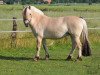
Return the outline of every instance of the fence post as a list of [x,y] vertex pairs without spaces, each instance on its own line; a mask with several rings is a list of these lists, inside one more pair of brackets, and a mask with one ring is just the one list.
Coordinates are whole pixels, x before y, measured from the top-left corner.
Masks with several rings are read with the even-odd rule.
[[[17,33],[16,32],[12,32],[11,35],[11,47],[16,47],[16,43]],[[17,26],[16,19],[18,18],[14,17],[13,18],[13,26],[12,31],[16,31],[17,30]]]

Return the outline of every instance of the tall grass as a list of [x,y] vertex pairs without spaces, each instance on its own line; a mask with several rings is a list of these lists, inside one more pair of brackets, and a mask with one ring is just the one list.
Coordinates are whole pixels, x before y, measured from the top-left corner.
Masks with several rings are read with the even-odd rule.
[[[76,6],[55,6],[51,5],[53,6],[45,5],[34,5],[38,8],[45,11],[42,11],[47,15],[51,17],[67,16],[72,15],[81,17],[79,16],[82,16],[84,18],[100,18],[99,9],[100,6],[96,5],[88,6],[89,5],[83,6],[82,5]],[[21,5],[0,5],[0,14],[3,14],[1,15],[0,15],[0,19],[8,19],[6,18],[10,19],[9,18],[11,19],[13,17],[22,18],[22,12],[23,6]],[[34,38],[32,34],[30,33],[17,33],[17,43],[18,47],[21,47],[25,46],[26,48],[27,44],[27,43],[31,43],[27,46],[31,46],[35,44],[31,42],[31,39],[34,43]],[[0,33],[1,37],[0,35],[0,40],[3,42],[4,42],[5,40],[5,42],[5,43],[2,43],[1,42],[1,47],[6,46],[3,44],[8,44],[7,45],[6,48],[10,45],[11,39],[11,33],[8,34],[8,33]],[[0,30],[3,31],[3,30],[5,31],[12,30],[12,25],[13,25],[12,21],[0,21]],[[100,27],[99,22],[99,20],[95,19],[92,20],[86,19],[88,27]],[[22,21],[17,21],[18,27],[17,29],[20,30],[30,30],[30,28],[25,28],[25,27]],[[95,39],[94,36],[97,35],[99,38],[99,34],[98,32],[99,30],[95,32],[95,31],[90,32],[90,29],[89,32],[89,36],[93,37],[93,38],[89,38],[93,40],[94,39]],[[59,41],[56,42],[65,42],[65,37],[63,40]],[[95,35],[91,35],[94,34],[95,34]],[[6,41],[5,38],[7,39]],[[6,34],[6,36],[4,35]],[[7,42],[7,43],[6,42],[7,40]]]

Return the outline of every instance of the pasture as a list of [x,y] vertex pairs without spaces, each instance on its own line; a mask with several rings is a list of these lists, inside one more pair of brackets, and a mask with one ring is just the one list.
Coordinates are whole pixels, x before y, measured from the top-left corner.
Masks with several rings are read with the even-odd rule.
[[[100,50],[99,52],[100,44],[100,30],[98,29],[94,29],[96,30],[89,30],[89,38],[92,50],[92,56],[88,57],[83,57],[83,61],[77,61],[75,60],[77,53],[77,49],[74,54],[73,61],[65,61],[66,58],[69,53],[71,46],[70,38],[69,37],[58,40],[47,40],[50,56],[50,60],[47,61],[43,59],[45,54],[43,48],[41,50],[41,60],[40,60],[37,62],[33,61],[33,59],[35,52],[35,39],[32,34],[32,33],[29,32],[25,33],[17,33],[16,46],[11,48],[11,39],[10,37],[11,33],[0,33],[0,75],[41,75],[47,74],[45,75],[84,75],[99,75],[100,73]],[[87,22],[89,28],[100,28],[100,5],[94,5],[90,6],[86,5],[72,6],[50,6],[46,5],[42,6],[42,5],[35,6],[43,11],[47,15],[53,17],[65,16],[70,15],[81,16],[85,18]],[[10,19],[13,17],[22,18],[22,12],[23,6],[21,5],[0,5],[0,19]],[[0,20],[0,31],[7,31],[12,30],[12,21]],[[30,28],[25,28],[25,27],[22,21],[17,21],[18,26],[18,30],[30,30]],[[53,45],[49,45],[52,43],[53,41]],[[88,19],[90,18],[95,18],[93,19]]]

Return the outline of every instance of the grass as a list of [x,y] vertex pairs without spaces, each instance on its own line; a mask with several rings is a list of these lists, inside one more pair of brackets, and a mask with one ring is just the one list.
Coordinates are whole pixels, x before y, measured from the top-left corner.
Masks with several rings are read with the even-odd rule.
[[[15,48],[10,48],[12,47],[7,48],[5,45],[6,48],[0,48],[0,75],[34,75],[32,74],[39,75],[45,75],[43,74],[52,75],[56,75],[54,74],[61,75],[79,75],[77,74],[86,75],[99,75],[100,73],[100,54],[99,52],[100,40],[96,40],[100,38],[100,34],[98,30],[95,35],[94,32],[95,31],[90,31],[90,39],[92,50],[92,56],[88,57],[83,57],[83,61],[75,61],[75,59],[76,59],[78,50],[75,51],[73,59],[74,59],[74,61],[65,61],[66,57],[67,57],[71,47],[70,39],[69,41],[68,39],[65,43],[65,39],[58,41],[60,40],[56,40],[54,44],[48,47],[49,49],[50,56],[50,60],[46,61],[47,60],[43,60],[44,56],[44,51],[42,47],[41,51],[41,55],[40,53],[41,59],[37,62],[33,61],[33,58],[35,54],[35,47],[36,45],[34,39],[26,39],[28,40],[24,39],[26,38],[20,39],[19,46]],[[95,38],[92,36],[96,36]],[[6,40],[5,44],[7,42]],[[67,38],[69,39],[69,37]],[[8,45],[9,47],[9,44]]]
[[[37,62],[33,61],[32,57],[35,52],[34,53],[34,48],[29,48],[11,49],[13,50],[8,49],[4,50],[0,50],[0,75],[33,75],[31,74],[40,75],[38,74],[45,75],[43,74],[52,75],[56,75],[54,74],[61,75],[59,74],[66,75],[64,74],[71,75],[75,75],[79,74],[84,75],[99,75],[100,71],[100,57],[98,51],[99,53],[99,45],[96,45],[96,49],[94,50],[93,51],[93,55],[90,57],[83,57],[83,61],[65,61],[66,57],[67,56],[69,51],[69,47],[67,47],[67,45],[62,44],[56,45],[58,44],[54,45],[50,47],[49,46],[49,50],[50,56],[51,54],[50,60],[46,61],[44,60],[40,60]],[[41,57],[43,58],[44,56],[44,52],[42,48],[41,53]],[[76,56],[76,53],[74,53],[74,56]],[[74,58],[75,60],[75,57]]]
[[[44,56],[44,51],[42,47],[41,51],[41,60],[40,60],[37,62],[33,61],[33,58],[35,53],[35,49],[36,43],[35,39],[32,34],[33,33],[17,33],[17,38],[16,42],[17,46],[11,48],[11,36],[10,38],[11,33],[0,33],[0,71],[0,75],[39,75],[45,75],[43,74],[50,75],[99,75],[100,73],[100,54],[99,50],[100,46],[100,39],[99,41],[100,35],[100,30],[89,30],[89,39],[91,44],[92,50],[92,56],[88,57],[83,57],[83,61],[75,61],[76,57],[77,57],[78,50],[75,51],[73,59],[74,59],[74,61],[65,61],[66,58],[69,52],[71,47],[71,43],[69,37],[66,38],[68,38],[67,41],[65,41],[66,39],[64,38],[60,40],[56,40],[53,45],[49,46],[50,60],[46,61],[47,60],[43,60]],[[81,6],[83,5],[73,6],[51,6],[45,5],[43,6],[35,6],[42,10],[44,10],[45,9],[49,11],[42,11],[47,15],[52,17],[56,17],[69,15],[82,16],[85,18],[99,18],[100,16],[100,6],[98,5],[89,6],[87,5]],[[15,5],[0,5],[0,15],[0,19],[3,18],[11,18],[13,17],[22,18],[21,12],[22,12],[23,7],[22,5],[18,5],[14,6]],[[0,30],[12,30],[12,21],[0,21]],[[90,20],[86,19],[89,28],[90,27],[100,27],[100,23],[99,20],[93,19],[95,20]],[[31,30],[26,28],[25,28],[22,21],[17,21],[18,26],[18,30]],[[49,44],[54,40],[47,40],[48,44]]]

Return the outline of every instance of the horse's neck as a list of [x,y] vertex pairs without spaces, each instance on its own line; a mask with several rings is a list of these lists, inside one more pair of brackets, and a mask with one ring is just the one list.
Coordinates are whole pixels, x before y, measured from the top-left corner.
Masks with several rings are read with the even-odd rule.
[[42,23],[43,25],[54,24],[52,23],[59,24],[56,22],[61,22],[63,20],[61,19],[62,17],[57,18],[47,17],[49,16],[39,14],[34,12],[32,16],[33,16],[34,26],[36,25],[36,26]]
[[37,25],[40,21],[43,15],[33,12],[32,17],[32,23],[33,25]]

